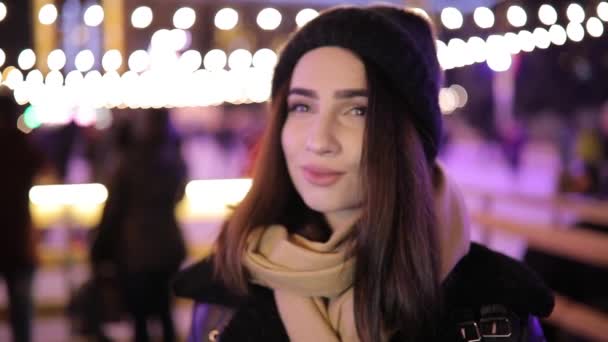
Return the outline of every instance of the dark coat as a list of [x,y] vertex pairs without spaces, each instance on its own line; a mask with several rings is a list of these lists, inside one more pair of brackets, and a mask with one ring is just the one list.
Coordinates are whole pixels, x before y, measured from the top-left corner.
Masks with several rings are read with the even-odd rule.
[[[547,317],[554,307],[554,298],[551,292],[533,272],[517,261],[477,244],[473,243],[469,252],[456,266],[442,284],[446,313],[439,325],[441,341],[475,341],[480,334],[489,335],[492,330],[492,324],[496,323],[497,336],[503,332],[510,337],[486,337],[477,341],[545,341],[536,317]],[[241,341],[288,341],[287,334],[276,307],[272,290],[263,287],[252,285],[250,295],[244,298],[233,295],[224,286],[212,280],[212,268],[210,260],[206,259],[185,269],[179,273],[174,282],[174,291],[178,296],[190,298],[196,301],[190,341],[208,341],[208,336],[201,336],[206,324],[205,318],[197,314],[213,304],[233,309],[234,314],[220,336],[222,342]],[[461,335],[464,330],[467,337],[463,339]]]

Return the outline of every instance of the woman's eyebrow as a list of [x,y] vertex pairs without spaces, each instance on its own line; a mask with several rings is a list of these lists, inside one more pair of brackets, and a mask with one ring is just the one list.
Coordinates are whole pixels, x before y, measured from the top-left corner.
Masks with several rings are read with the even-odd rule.
[[[368,91],[365,89],[345,89],[343,90],[339,90],[334,93],[334,98],[341,99],[357,97],[368,97]],[[302,88],[291,88],[288,93],[288,95],[298,95],[318,99],[319,95],[314,90]]]
[[337,91],[334,93],[334,97],[340,99],[356,97],[368,97],[368,91],[365,89],[344,89],[346,90],[341,90]]
[[317,99],[319,98],[318,94],[314,91],[309,89],[301,88],[291,88],[288,93],[288,95],[299,95],[312,98]]

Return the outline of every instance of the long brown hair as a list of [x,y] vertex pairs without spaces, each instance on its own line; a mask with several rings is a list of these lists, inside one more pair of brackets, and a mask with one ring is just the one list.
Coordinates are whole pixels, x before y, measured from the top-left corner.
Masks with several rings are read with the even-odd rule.
[[[362,158],[362,179],[364,212],[352,236],[352,254],[356,257],[354,281],[354,306],[357,329],[360,339],[365,342],[377,341],[381,335],[388,337],[399,332],[405,333],[398,340],[405,341],[430,340],[438,314],[439,292],[438,250],[434,230],[436,221],[433,206],[432,165],[427,161],[420,138],[407,114],[408,108],[374,65],[364,59],[370,96]],[[322,216],[307,207],[295,189],[288,174],[280,139],[287,112],[286,98],[290,80],[280,86],[272,101],[270,122],[263,138],[251,189],[226,223],[216,242],[214,262],[215,275],[229,287],[241,294],[247,293],[248,284],[246,272],[241,262],[248,235],[254,227],[272,224],[284,224],[291,232],[297,232],[312,221],[323,227]]]

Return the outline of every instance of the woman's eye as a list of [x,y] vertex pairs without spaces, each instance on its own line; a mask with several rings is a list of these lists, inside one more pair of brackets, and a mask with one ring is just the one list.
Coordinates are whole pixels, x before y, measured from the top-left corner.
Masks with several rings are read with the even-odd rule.
[[350,110],[350,113],[356,116],[365,116],[367,113],[367,108],[365,107],[355,107]]
[[310,107],[306,105],[302,104],[295,104],[289,107],[289,112],[308,112],[310,111]]

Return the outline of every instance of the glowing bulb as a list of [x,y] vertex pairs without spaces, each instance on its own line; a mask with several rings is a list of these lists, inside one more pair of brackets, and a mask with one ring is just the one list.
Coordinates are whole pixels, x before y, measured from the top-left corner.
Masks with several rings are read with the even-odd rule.
[[534,37],[532,33],[526,30],[523,30],[518,33],[519,43],[521,50],[525,52],[530,52],[534,50],[536,46],[535,44]]
[[99,5],[93,5],[86,9],[86,10],[84,14],[84,22],[86,25],[91,27],[95,27],[101,24],[104,18],[104,12],[103,8]]
[[449,50],[447,46],[444,42],[440,40],[436,40],[436,48],[438,60],[443,70],[448,70],[452,68],[453,68],[453,61],[449,52]]
[[551,40],[552,43],[559,46],[564,45],[566,42],[568,37],[566,31],[562,26],[558,25],[552,25],[549,30],[549,33]]
[[491,54],[488,56],[487,63],[489,67],[493,70],[497,72],[502,72],[508,70],[511,66],[512,62],[512,58],[510,54],[506,53],[499,53],[495,54]]
[[495,19],[494,14],[489,8],[485,7],[478,7],[474,12],[474,20],[475,22],[480,28],[485,29],[492,27],[494,25]]
[[269,49],[266,48],[258,50],[254,55],[253,58],[253,64],[256,68],[265,69],[272,69],[276,65],[277,59],[277,54],[273,51]]
[[533,31],[533,34],[535,42],[536,47],[543,49],[545,49],[549,47],[551,43],[551,38],[549,33],[546,29],[539,27]]
[[26,70],[27,70],[31,68],[35,65],[36,60],[36,56],[33,50],[31,49],[25,49],[19,54],[18,59],[18,64],[21,69]]
[[474,62],[479,63],[486,61],[486,42],[482,38],[474,36],[470,38],[467,42],[468,48],[469,49]]
[[120,51],[113,49],[114,50],[110,50],[105,53],[102,59],[102,66],[106,72],[115,71],[119,69],[122,64],[122,57]]
[[601,20],[595,17],[593,17],[588,20],[586,24],[587,32],[593,37],[597,38],[603,35],[604,29],[602,21]]
[[457,102],[457,106],[458,108],[462,108],[467,105],[468,99],[468,94],[465,88],[460,85],[457,84],[453,84],[453,85],[449,87],[457,96],[458,104]]
[[218,29],[225,30],[230,30],[234,28],[237,24],[239,19],[238,12],[231,8],[223,8],[216,13],[214,20],[215,25]]
[[507,18],[510,24],[515,27],[521,27],[525,25],[527,21],[527,16],[525,10],[521,7],[516,5],[512,5],[507,11]]
[[208,52],[205,56],[203,62],[204,68],[210,71],[215,71],[222,70],[226,66],[227,58],[226,54],[224,51],[217,49],[213,49]]
[[277,9],[271,8],[265,8],[259,12],[257,18],[257,22],[260,27],[264,30],[273,30],[277,28],[280,24],[282,20],[281,13]]
[[82,72],[85,72],[91,69],[94,65],[94,55],[91,50],[82,50],[76,55],[75,59],[75,63],[76,69]]
[[319,12],[313,9],[307,8],[298,12],[296,16],[296,23],[298,27],[301,27],[318,16]]
[[47,59],[47,62],[49,69],[54,70],[59,70],[63,68],[65,66],[66,62],[66,57],[65,53],[61,50],[57,49],[50,52]]
[[40,85],[44,82],[44,78],[40,70],[35,69],[28,72],[28,73],[25,79],[25,82],[32,86]]
[[202,57],[199,51],[193,50],[186,51],[180,56],[179,61],[180,65],[188,72],[193,72],[200,68],[202,61]]
[[250,52],[244,49],[237,49],[231,53],[228,59],[228,64],[231,69],[246,69],[250,67],[252,62],[252,56]]
[[54,87],[59,87],[63,85],[64,78],[60,71],[54,70],[55,71],[50,71],[47,75],[45,79],[45,83],[47,86]]
[[597,9],[597,13],[599,18],[604,21],[608,21],[608,2],[602,2],[598,4]]
[[23,76],[22,72],[18,69],[13,67],[10,68],[13,68],[9,71],[3,84],[10,88],[10,89],[14,89],[23,83]]
[[452,89],[448,88],[442,88],[439,93],[439,105],[441,110],[443,114],[450,114],[456,109],[458,105],[458,101],[456,93]]
[[4,20],[7,14],[7,9],[4,3],[0,2],[0,22]]
[[43,6],[42,6],[39,12],[38,18],[41,24],[45,25],[49,25],[53,24],[56,20],[58,15],[57,8],[52,4],[47,4]]
[[578,4],[574,3],[568,6],[567,11],[567,16],[570,21],[574,23],[579,23],[579,24],[583,22],[585,18],[585,12],[582,6]]
[[131,22],[133,27],[141,29],[148,27],[151,23],[153,19],[153,13],[151,8],[146,6],[140,6],[134,10],[131,16]]
[[4,65],[4,64],[6,60],[6,56],[5,52],[1,49],[0,50],[0,66]]
[[572,22],[568,24],[566,29],[568,37],[574,42],[578,42],[582,41],[584,37],[585,31],[582,25],[578,23],[574,22]]
[[196,12],[192,8],[184,7],[179,9],[174,13],[173,20],[174,27],[179,29],[186,30],[193,26],[196,20]]
[[544,4],[540,6],[538,14],[540,21],[544,24],[550,26],[550,25],[554,25],[557,21],[557,13],[554,7],[550,5],[546,4]]
[[507,48],[507,49],[510,54],[517,54],[521,52],[521,48],[519,42],[519,38],[517,34],[512,32],[507,32],[504,37]]
[[80,71],[76,70],[72,70],[66,75],[65,80],[65,85],[68,87],[76,87],[80,85],[84,79],[84,77]]
[[139,72],[143,72],[149,67],[150,63],[150,55],[144,50],[135,50],[130,56],[128,62],[129,67],[132,71]]
[[170,48],[174,51],[179,51],[183,50],[189,46],[190,42],[190,32],[180,29],[172,29],[169,33],[170,40],[171,44]]
[[441,20],[443,24],[446,28],[454,30],[454,29],[458,29],[462,26],[463,22],[463,17],[460,11],[453,7],[447,7],[442,10],[441,15]]

